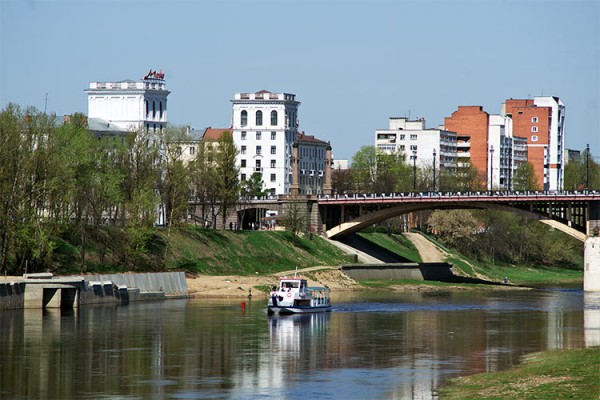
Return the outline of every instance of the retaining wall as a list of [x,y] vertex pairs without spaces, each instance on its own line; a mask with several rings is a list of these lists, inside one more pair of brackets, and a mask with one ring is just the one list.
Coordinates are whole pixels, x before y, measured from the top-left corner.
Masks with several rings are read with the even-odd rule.
[[419,280],[431,280],[446,281],[451,280],[455,277],[452,272],[452,265],[447,263],[388,263],[386,264],[341,265],[341,270],[352,279],[359,280],[402,280],[406,279]]

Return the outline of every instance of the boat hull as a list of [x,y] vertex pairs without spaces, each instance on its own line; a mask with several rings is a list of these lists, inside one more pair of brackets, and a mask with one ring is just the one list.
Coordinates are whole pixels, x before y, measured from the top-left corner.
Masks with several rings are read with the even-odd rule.
[[268,306],[268,311],[267,309],[269,315],[284,315],[297,314],[316,313],[331,312],[331,305],[327,305],[325,306]]

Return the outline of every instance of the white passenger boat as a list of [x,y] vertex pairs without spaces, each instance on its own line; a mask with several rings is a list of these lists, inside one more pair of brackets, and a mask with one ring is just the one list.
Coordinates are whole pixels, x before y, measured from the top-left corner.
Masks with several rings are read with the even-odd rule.
[[291,278],[285,277],[280,278],[279,287],[274,287],[270,294],[267,310],[269,314],[290,314],[327,312],[331,311],[330,296],[330,292],[329,288],[323,287],[309,287],[306,279],[295,276]]

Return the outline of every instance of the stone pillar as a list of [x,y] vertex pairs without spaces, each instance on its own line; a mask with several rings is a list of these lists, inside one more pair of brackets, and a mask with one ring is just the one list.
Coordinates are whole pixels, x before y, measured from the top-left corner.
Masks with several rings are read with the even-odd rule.
[[324,195],[330,196],[332,193],[332,185],[331,181],[332,167],[333,162],[332,157],[331,151],[332,149],[329,143],[326,149],[325,162],[325,178],[324,187],[323,191]]
[[292,167],[292,183],[290,189],[290,194],[293,196],[297,196],[300,194],[299,181],[299,165],[298,148],[298,144],[299,143],[295,142],[292,147],[292,155],[291,159]]
[[595,291],[600,292],[600,201],[590,201],[588,205],[587,215],[588,217],[586,229],[588,238],[586,239],[584,247],[584,291]]
[[588,237],[585,242],[584,249],[584,291],[596,291],[600,292],[600,237]]

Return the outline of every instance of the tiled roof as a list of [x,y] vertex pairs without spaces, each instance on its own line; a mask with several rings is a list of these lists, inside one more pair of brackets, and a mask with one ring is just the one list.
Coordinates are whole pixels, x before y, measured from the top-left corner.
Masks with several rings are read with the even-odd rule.
[[208,127],[204,132],[202,139],[204,141],[216,141],[220,140],[223,133],[224,132],[232,132],[231,128],[216,128]]

